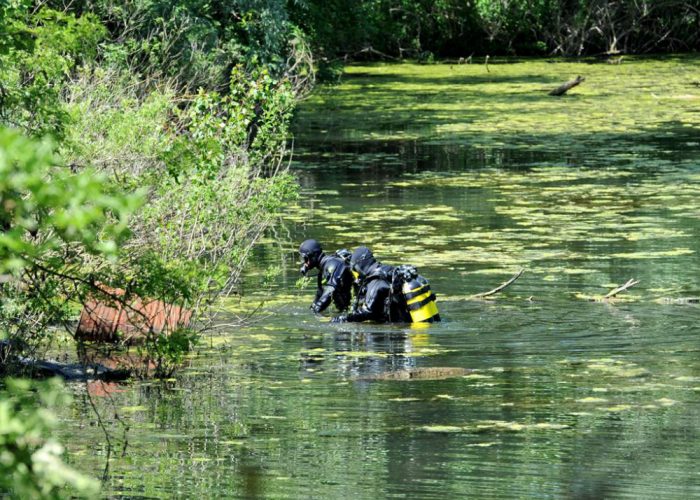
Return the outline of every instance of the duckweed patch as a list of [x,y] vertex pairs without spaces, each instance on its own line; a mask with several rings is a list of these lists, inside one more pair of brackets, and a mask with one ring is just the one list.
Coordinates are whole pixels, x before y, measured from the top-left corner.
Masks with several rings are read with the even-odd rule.
[[420,431],[432,433],[457,433],[464,432],[465,429],[463,427],[446,425],[430,425],[426,426],[423,426],[419,428]]
[[[371,184],[373,192],[387,192],[393,189],[412,190],[420,200],[439,195],[440,200],[451,199],[452,203],[393,203],[378,199],[370,204],[346,207],[339,212],[326,209],[321,202],[300,209],[332,231],[337,231],[334,239],[355,241],[358,235],[385,263],[408,262],[422,269],[456,268],[467,276],[506,275],[508,270],[526,267],[529,275],[541,275],[546,282],[561,283],[572,277],[583,277],[589,282],[606,283],[607,262],[649,261],[654,266],[674,263],[679,266],[696,252],[690,243],[695,233],[684,220],[696,214],[695,200],[700,197],[700,186],[684,166],[666,166],[650,177],[646,169],[629,166],[605,170],[573,165],[548,165],[519,169],[481,168],[455,172],[429,171],[402,174],[401,179],[384,184]],[[466,188],[475,192],[482,200],[475,211]],[[485,217],[499,218],[498,228],[483,225]],[[581,298],[595,300],[597,295],[579,291]],[[669,209],[675,211],[674,219],[668,219]]]
[[[533,136],[547,136],[547,141],[536,141],[544,148],[570,147],[581,137],[592,135],[642,137],[652,129],[663,133],[665,123],[674,122],[682,126],[698,126],[700,119],[691,112],[700,96],[700,90],[687,84],[695,78],[695,59],[691,57],[669,59],[660,64],[658,60],[627,57],[622,65],[588,64],[584,62],[517,59],[505,60],[506,64],[492,64],[487,73],[483,65],[450,65],[380,64],[347,66],[342,85],[318,89],[302,108],[297,118],[310,133],[321,134],[328,140],[402,140],[419,138],[436,142],[461,140],[484,148],[515,144],[523,148],[533,148]],[[544,91],[572,75],[584,74],[588,80],[567,97],[554,99]],[[580,141],[581,149],[590,146],[586,141]],[[648,147],[642,140],[639,149]]]

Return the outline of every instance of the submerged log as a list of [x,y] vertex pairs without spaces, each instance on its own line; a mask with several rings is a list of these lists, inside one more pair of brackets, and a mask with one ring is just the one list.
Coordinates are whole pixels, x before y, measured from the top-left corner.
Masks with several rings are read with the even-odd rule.
[[87,381],[91,380],[120,381],[131,377],[131,370],[123,368],[112,368],[99,363],[61,363],[56,361],[36,359],[19,355],[12,352],[12,344],[8,341],[0,341],[0,350],[4,351],[0,366],[0,373],[17,374],[24,374],[38,378],[44,378],[57,376],[72,381]]
[[564,95],[567,91],[585,81],[585,78],[579,75],[574,79],[567,82],[561,85],[555,89],[550,92],[549,91],[549,95],[554,96],[560,96]]
[[602,302],[606,303],[613,302],[618,300],[617,295],[624,291],[626,291],[640,282],[634,279],[627,280],[627,282],[620,286],[615,288],[603,296],[589,296],[579,293],[576,294],[577,297],[586,300],[593,302]]
[[73,363],[69,364],[46,360],[36,360],[29,358],[17,358],[17,364],[29,372],[30,375],[41,378],[57,376],[70,381],[81,381],[94,380],[115,381],[126,380],[131,376],[131,372],[127,370],[115,370],[100,364],[92,365],[86,365],[78,363]]
[[380,374],[357,378],[358,381],[395,381],[418,380],[439,380],[458,377],[472,373],[473,370],[459,367],[425,367],[423,368],[417,368],[385,372]]

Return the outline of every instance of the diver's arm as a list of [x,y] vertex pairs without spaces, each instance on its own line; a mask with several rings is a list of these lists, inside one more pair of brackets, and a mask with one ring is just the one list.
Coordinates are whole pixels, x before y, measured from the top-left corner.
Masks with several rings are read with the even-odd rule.
[[326,309],[330,305],[333,294],[335,290],[335,286],[325,286],[320,294],[312,304],[311,308],[315,313],[319,313]]
[[384,299],[389,289],[376,284],[375,286],[370,286],[363,304],[359,308],[344,316],[340,316],[333,318],[333,322],[361,322],[369,320],[381,320],[383,313],[383,309]]
[[331,322],[335,323],[352,322],[361,322],[369,320],[374,319],[374,315],[372,311],[367,309],[363,306],[359,309],[345,315],[337,316],[332,318]]

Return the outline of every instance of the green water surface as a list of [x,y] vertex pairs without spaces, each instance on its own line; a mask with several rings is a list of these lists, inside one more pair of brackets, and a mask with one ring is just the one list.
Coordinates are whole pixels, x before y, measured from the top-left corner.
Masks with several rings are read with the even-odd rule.
[[[698,306],[683,299],[700,297],[700,82],[700,58],[687,56],[658,59],[624,59],[619,66],[596,61],[571,62],[507,60],[467,65],[373,65],[348,67],[340,85],[320,88],[302,104],[295,121],[294,168],[302,186],[302,198],[253,256],[254,268],[243,284],[245,299],[229,306],[240,313],[262,304],[257,321],[247,328],[227,327],[204,343],[172,380],[139,382],[89,390],[116,443],[111,455],[82,385],[72,386],[75,404],[61,413],[60,438],[68,445],[73,466],[104,479],[105,496],[151,498],[690,498],[700,496],[700,335]],[[309,312],[313,289],[299,289],[295,248],[305,238],[316,237],[330,250],[367,244],[384,263],[413,263],[432,283],[444,321],[424,329],[401,325],[333,325]],[[472,300],[468,296],[494,287],[522,268],[524,276],[492,300]],[[613,303],[594,300],[632,277],[641,282]],[[547,96],[547,91],[580,73],[587,80],[562,98]],[[262,289],[267,267],[277,266],[282,273]],[[407,380],[400,373],[428,374]],[[438,367],[455,368],[440,377]]]

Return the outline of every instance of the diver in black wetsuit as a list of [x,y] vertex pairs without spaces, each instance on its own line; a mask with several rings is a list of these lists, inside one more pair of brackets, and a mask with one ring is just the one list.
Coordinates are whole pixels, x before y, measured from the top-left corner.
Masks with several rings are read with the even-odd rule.
[[400,266],[396,267],[382,264],[375,259],[370,249],[363,246],[356,249],[351,256],[350,265],[353,272],[359,275],[359,289],[353,309],[346,315],[334,317],[331,322],[360,322],[369,320],[379,322],[430,322],[441,321],[435,301],[435,296],[430,289],[429,283],[411,266]]
[[332,322],[360,322],[370,320],[380,322],[396,321],[401,322],[410,322],[411,318],[407,310],[393,302],[387,307],[391,289],[391,279],[394,267],[382,264],[375,259],[370,249],[366,247],[359,247],[353,252],[350,264],[354,272],[358,274],[360,284],[356,302],[351,312],[346,315],[334,317]]
[[317,314],[323,311],[333,302],[339,311],[343,311],[349,307],[350,303],[353,278],[349,265],[340,255],[341,250],[334,255],[324,254],[320,243],[312,238],[303,242],[299,248],[302,264],[300,272],[305,277],[309,270],[315,268],[319,269],[316,296],[310,307]]

